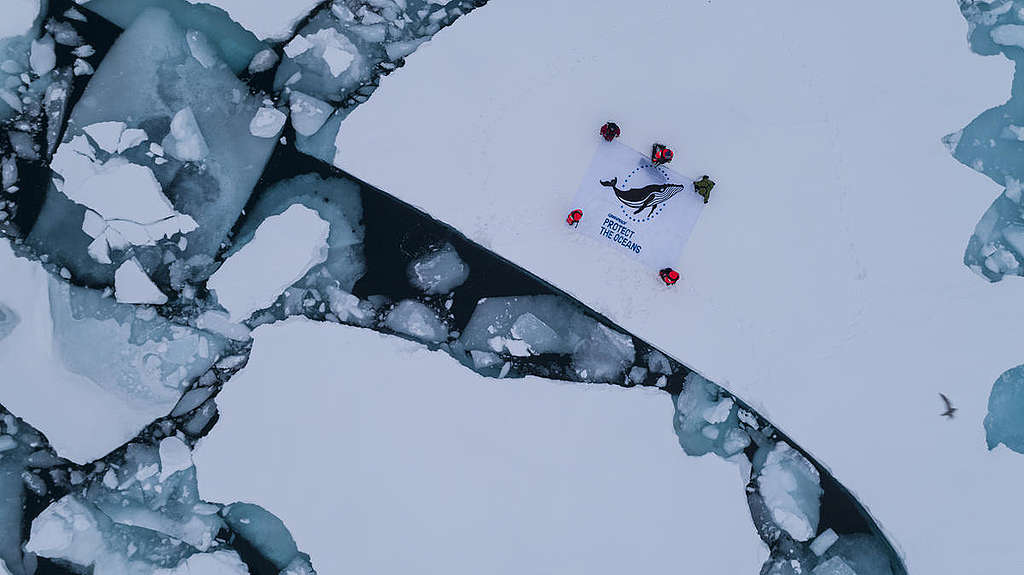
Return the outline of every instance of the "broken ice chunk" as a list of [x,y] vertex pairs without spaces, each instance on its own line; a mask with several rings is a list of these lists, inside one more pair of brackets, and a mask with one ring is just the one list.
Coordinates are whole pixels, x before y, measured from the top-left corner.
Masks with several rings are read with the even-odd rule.
[[433,310],[421,303],[411,300],[403,300],[388,314],[385,320],[385,325],[394,331],[428,343],[438,343],[447,338],[447,331],[436,315]]
[[137,260],[133,258],[122,263],[115,273],[115,297],[118,302],[132,304],[148,304],[161,305],[167,302],[167,298],[150,279]]
[[290,110],[292,123],[297,133],[306,136],[312,136],[322,127],[333,110],[332,106],[319,99],[297,91],[293,91],[289,100]]
[[250,241],[232,254],[209,280],[208,286],[217,296],[219,303],[228,311],[233,322],[242,321],[253,313],[272,304],[285,289],[304,276],[312,267],[325,261],[327,257],[327,240],[331,225],[319,217],[316,212],[300,204],[295,204],[279,215],[269,217],[261,223]]
[[190,106],[176,112],[171,122],[170,134],[164,138],[162,145],[165,151],[172,156],[182,161],[200,162],[206,158],[209,153],[209,149]]
[[76,76],[83,76],[92,75],[95,71],[92,65],[86,61],[80,58],[75,60],[73,67],[73,74]]
[[798,452],[784,442],[779,442],[769,452],[757,475],[758,492],[769,510],[775,523],[797,541],[808,541],[817,531],[820,512],[820,500],[822,493],[819,474],[812,464]]
[[121,154],[125,151],[141,144],[148,139],[147,133],[141,129],[126,129],[121,135],[117,145],[117,153]]
[[285,114],[273,107],[263,107],[258,110],[250,123],[249,130],[253,136],[264,138],[277,138],[280,134],[283,127],[287,119]]
[[185,443],[176,437],[166,437],[159,443],[160,473],[159,481],[163,482],[176,472],[188,469],[193,465],[191,457],[191,451]]
[[277,63],[278,59],[277,53],[271,49],[268,48],[260,51],[254,55],[248,66],[249,72],[254,74],[264,72],[270,70]]
[[325,48],[323,58],[328,65],[332,76],[337,77],[347,70],[355,58],[351,52],[343,50],[335,46],[329,46]]
[[[103,164],[95,160],[95,153],[83,136],[77,136],[59,147],[50,166],[60,178],[54,182],[59,190],[71,200],[94,211],[107,220],[122,220],[146,225],[179,215],[162,192],[162,188],[150,168],[132,163],[117,155]],[[118,147],[115,140],[112,148]]]
[[408,275],[410,283],[420,289],[423,293],[432,294],[443,294],[448,293],[466,281],[470,272],[469,267],[459,256],[451,244],[445,244],[442,248],[416,259],[409,264]]
[[112,154],[117,151],[121,136],[127,127],[124,122],[112,121],[92,124],[83,128],[84,132],[92,138],[100,148],[108,153]]
[[630,370],[628,374],[628,379],[631,383],[635,384],[639,384],[643,383],[647,375],[648,371],[646,368],[639,366],[633,366]]
[[[144,127],[160,143],[167,127],[182,110],[189,109],[196,125],[191,126],[186,112],[176,119],[175,153],[190,159],[204,156],[202,141],[208,150],[200,165],[182,164],[174,156],[145,158],[139,149],[124,151],[143,167],[151,168],[177,213],[190,215],[196,225],[189,234],[186,251],[152,269],[155,281],[164,282],[202,282],[212,270],[211,263],[248,200],[277,141],[251,136],[248,126],[264,98],[254,95],[228,68],[218,65],[206,68],[192,56],[183,30],[166,10],[141,10],[142,4],[173,5],[175,1],[151,0],[127,3],[113,2],[134,15],[108,52],[72,112],[66,139],[68,143],[81,133],[78,127],[106,121],[120,121],[136,127]],[[70,203],[60,193],[49,193],[27,241],[40,253],[45,253],[90,285],[112,285],[115,266],[98,264],[86,251],[95,238],[67,232],[70,221],[81,220],[82,207]],[[214,38],[197,19],[189,20],[188,28],[204,31],[209,39]],[[100,153],[89,164],[107,160],[106,154]],[[117,186],[118,195],[130,194],[124,186]],[[154,221],[129,220],[138,224],[151,225]],[[156,250],[144,250],[153,256],[164,256]],[[248,63],[255,51],[245,56],[243,67]],[[93,253],[99,252],[101,242],[93,246]],[[173,276],[166,268],[176,265]],[[108,213],[96,210],[109,220]]]
[[74,496],[66,496],[45,509],[32,523],[29,540],[25,546],[25,550],[43,557],[65,560],[72,563],[84,566],[90,566],[94,564],[98,555],[105,547],[96,519],[91,510]]
[[[39,264],[16,257],[5,242],[0,242],[0,268],[4,272],[3,303],[18,315],[17,335],[0,340],[0,365],[33,366],[16,372],[23,385],[5,387],[0,401],[46,435],[59,455],[83,464],[105,455],[134,436],[146,425],[169,412],[179,398],[183,384],[199,376],[217,361],[225,345],[222,337],[173,324],[158,315],[140,317],[133,306],[121,304],[97,291],[73,286],[49,276]],[[76,409],[53,410],[53,397],[60,397]]]
[[[602,382],[621,381],[627,368],[634,363],[635,353],[631,337],[608,328],[586,314],[573,302],[555,295],[488,298],[479,302],[460,338],[466,350],[491,351],[506,350],[517,355],[550,353],[570,355],[576,375],[586,381]],[[517,329],[520,334],[532,338],[528,342],[517,338],[512,332],[513,325],[527,312],[533,316],[522,319]],[[556,339],[551,338],[551,331],[558,335]]]
[[[358,279],[365,273],[366,267],[363,245],[364,231],[361,189],[358,182],[342,177],[321,178],[318,174],[304,174],[275,183],[261,193],[257,201],[249,209],[246,218],[236,236],[236,241],[243,242],[254,234],[259,224],[268,217],[282,213],[294,204],[299,203],[313,210],[330,224],[327,259],[321,267],[311,273],[310,281],[315,283],[316,289],[328,292],[334,288],[350,294]],[[349,315],[349,320],[362,324],[368,311],[361,308],[357,298],[351,313],[346,312],[339,315],[339,319]]]
[[313,45],[305,36],[297,35],[284,47],[284,53],[290,58],[294,58],[304,53],[313,47]]
[[810,546],[811,551],[816,555],[820,557],[838,540],[838,536],[830,527],[816,537],[811,543]]
[[47,34],[38,40],[33,40],[31,44],[31,48],[29,60],[33,72],[38,76],[42,76],[50,72],[55,67],[56,63],[55,42],[51,35]]
[[533,314],[528,312],[519,316],[510,328],[510,333],[515,339],[524,341],[533,352],[538,354],[550,352],[558,347],[560,339],[557,333]]

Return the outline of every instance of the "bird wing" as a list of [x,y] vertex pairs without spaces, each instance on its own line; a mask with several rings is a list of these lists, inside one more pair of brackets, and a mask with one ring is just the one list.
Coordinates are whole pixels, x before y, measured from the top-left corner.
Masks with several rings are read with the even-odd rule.
[[947,410],[952,409],[952,406],[953,407],[949,398],[942,393],[938,393],[945,404]]

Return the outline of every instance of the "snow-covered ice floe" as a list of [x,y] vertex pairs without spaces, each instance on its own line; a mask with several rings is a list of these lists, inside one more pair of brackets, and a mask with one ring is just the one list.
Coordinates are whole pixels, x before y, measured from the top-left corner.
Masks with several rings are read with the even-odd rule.
[[[1011,62],[979,58],[964,47],[965,22],[956,2],[890,6],[882,17],[875,6],[855,3],[792,7],[705,3],[647,4],[631,11],[605,0],[559,3],[526,0],[491,4],[423,46],[362,105],[349,114],[336,139],[335,165],[442,219],[482,244],[579,298],[583,303],[746,400],[858,496],[904,555],[911,572],[1004,571],[1024,560],[1012,528],[1015,511],[1004,504],[1024,466],[1006,448],[985,451],[986,390],[1002,371],[1021,362],[1020,286],[981,283],[960,264],[966,237],[997,194],[995,184],[951,160],[940,138],[1006,96]],[[678,266],[684,279],[671,290],[625,258],[598,252],[569,234],[564,217],[599,138],[596,130],[611,119],[622,128],[621,142],[641,151],[660,141],[676,150],[672,168],[691,177],[709,174],[718,184]],[[985,131],[965,130],[956,147],[976,153],[993,174],[1019,164],[1021,142],[1003,120],[1018,109],[1012,104],[989,113]],[[1018,203],[1004,197],[998,218],[987,218],[986,227],[998,240],[974,264],[1009,270],[1017,258],[997,219],[1019,218]],[[1017,23],[1019,2],[960,2],[975,13],[999,10],[998,23]],[[959,409],[953,421],[942,418],[939,391],[948,395]],[[396,141],[402,143],[402,170],[380,151]],[[970,28],[976,47],[987,40],[991,27],[978,20]],[[842,20],[842,27],[793,24]],[[601,32],[603,23],[614,23],[616,34]],[[481,366],[494,360],[478,350]]]
[[[295,319],[257,329],[251,363],[220,394],[221,422],[195,451],[200,493],[216,500],[256,501],[283,520],[320,573],[451,569],[500,573],[550,570],[585,573],[657,572],[676,568],[684,555],[687,568],[702,573],[756,573],[767,553],[749,526],[740,477],[732,465],[680,457],[669,422],[672,406],[658,390],[570,385],[531,378],[514,385],[485,380],[441,355],[407,342],[357,329]],[[353,350],[341,358],[337,350]]]
[[[440,36],[339,132],[338,126],[426,38],[471,8],[468,3],[343,1],[322,4],[293,38],[280,43],[283,56],[223,18],[223,12],[162,0],[131,4],[94,1],[124,28],[61,131],[65,95],[80,90],[91,71],[91,49],[59,18],[29,36],[5,73],[18,76],[18,114],[49,118],[45,131],[16,123],[3,143],[3,193],[22,187],[40,199],[46,191],[34,185],[32,161],[54,168],[41,218],[25,210],[14,223],[31,229],[30,247],[56,277],[47,280],[32,262],[55,330],[85,336],[64,343],[64,368],[90,379],[73,393],[117,415],[115,401],[87,386],[110,387],[110,378],[149,401],[146,419],[119,422],[75,461],[93,460],[138,432],[129,444],[84,467],[31,456],[50,471],[28,471],[18,487],[48,498],[48,509],[34,519],[31,549],[74,567],[185,574],[203,569],[246,572],[246,542],[278,572],[311,573],[303,541],[326,548],[315,517],[301,517],[309,509],[292,500],[282,505],[303,524],[298,546],[279,519],[248,503],[223,507],[189,499],[154,501],[165,490],[196,497],[188,446],[218,421],[214,396],[233,371],[245,363],[250,328],[296,315],[396,334],[450,355],[481,376],[532,376],[643,387],[631,390],[534,382],[486,382],[448,360],[442,385],[464,379],[489,391],[548,385],[560,393],[616,396],[616,409],[645,402],[660,388],[671,394],[675,439],[690,456],[711,453],[737,464],[743,479],[731,491],[700,490],[701,501],[735,501],[744,482],[755,533],[772,549],[761,572],[876,575],[903,571],[894,551],[863,509],[811,453],[837,469],[907,549],[912,568],[963,567],[951,543],[924,557],[924,541],[977,543],[983,531],[969,520],[946,526],[922,502],[949,496],[959,484],[938,476],[920,492],[912,471],[939,459],[936,449],[963,449],[968,455],[943,464],[960,478],[971,469],[997,470],[972,476],[970,496],[953,501],[963,516],[1008,517],[997,499],[1020,469],[1003,449],[987,457],[977,436],[921,441],[947,430],[907,408],[920,393],[917,381],[970,381],[992,358],[1012,351],[1014,337],[989,342],[986,333],[1013,334],[1013,324],[980,323],[953,297],[951,303],[901,275],[941,269],[951,243],[903,234],[936,187],[880,169],[899,156],[907,172],[965,187],[972,180],[929,163],[914,153],[925,148],[929,161],[937,150],[915,138],[941,123],[900,85],[933,53],[949,55],[947,21],[910,41],[899,24],[921,15],[882,21],[862,6],[841,7],[857,30],[880,31],[892,44],[866,46],[815,26],[776,36],[796,16],[776,7],[749,12],[719,4],[624,12],[612,2],[544,6],[495,3],[463,30]],[[563,197],[551,190],[574,189],[596,128],[612,109],[622,113],[627,143],[641,148],[652,138],[680,143],[677,166],[710,167],[720,186],[687,256],[684,290],[654,289],[622,262],[595,254],[562,234]],[[383,207],[385,193],[297,159],[292,144],[312,155],[340,163],[579,295],[615,323],[416,212],[398,217]],[[414,378],[448,358],[418,350],[406,377],[360,366],[358,361],[326,362],[331,374],[302,383],[398,380],[371,392],[401,390],[420,416],[435,389]],[[0,294],[0,349],[28,329],[45,332],[47,315]],[[69,454],[71,423],[54,422],[33,393],[9,387],[4,393],[28,405],[22,414],[51,438],[58,454]],[[660,49],[683,29],[694,35],[693,49],[708,57],[672,62],[682,67],[673,78],[643,65],[635,53],[672,53]],[[783,435],[737,396],[662,355],[630,329],[755,399],[759,411],[772,414],[793,436]],[[730,519],[729,550],[759,551],[750,566],[721,562],[706,572],[758,569],[764,548]],[[858,191],[883,185],[861,181],[846,171],[881,171],[901,192],[884,191],[884,212],[876,195],[832,192],[856,180]],[[598,37],[582,14],[645,31],[616,46]],[[896,446],[852,409],[912,426]],[[297,214],[306,226],[285,225],[280,247],[297,255],[272,263],[264,235]],[[959,198],[930,216],[946,232],[976,206]],[[845,70],[867,68],[897,88],[897,96],[876,99],[871,76],[850,85]],[[1012,556],[1012,529],[992,535],[994,573]],[[607,69],[632,69],[632,80],[574,98],[574,87],[607,84]],[[98,339],[97,323],[128,334],[87,356],[82,339]],[[1012,249],[985,249],[986,269],[1012,269]],[[401,171],[376,144],[400,141],[410,149]],[[668,96],[689,105],[678,114],[659,114],[649,95]],[[502,399],[474,402],[490,430]],[[271,270],[288,272],[246,285],[261,257]],[[376,434],[368,458],[377,454],[381,435],[422,435],[398,425]],[[20,535],[0,556],[20,570]],[[390,504],[426,485],[400,485],[384,495]],[[618,440],[642,430],[633,420],[613,427]],[[373,344],[342,344],[319,357],[342,357],[337,350],[369,350]],[[294,319],[255,332],[292,334]],[[960,112],[974,102],[955,96],[942,110]],[[992,40],[1012,45],[1013,27],[993,31]],[[0,439],[19,455],[34,440]],[[979,403],[953,393],[963,417]],[[940,281],[950,293],[965,294],[959,277]],[[950,326],[931,324],[924,318],[943,308]],[[1006,310],[1012,294],[992,297],[991,309]],[[63,312],[53,304],[54,289],[70,294]],[[513,548],[479,547],[481,561]],[[408,343],[381,343],[387,360]],[[998,418],[1003,443],[1014,443],[1005,418]],[[85,528],[62,536],[68,516]],[[579,554],[597,563],[603,551],[584,548]],[[318,551],[326,562],[359,560]],[[856,66],[838,66],[858,46]],[[807,18],[835,18],[810,6]],[[946,362],[935,366],[932,337]],[[22,237],[0,216],[0,230]],[[532,30],[530,43],[521,43],[521,30]]]

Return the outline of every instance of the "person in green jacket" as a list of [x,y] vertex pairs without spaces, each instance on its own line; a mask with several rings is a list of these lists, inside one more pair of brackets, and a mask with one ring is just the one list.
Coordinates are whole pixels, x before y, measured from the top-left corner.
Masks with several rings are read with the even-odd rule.
[[704,201],[704,205],[708,203],[711,191],[715,184],[706,174],[699,180],[694,183],[694,188],[697,194],[703,197]]

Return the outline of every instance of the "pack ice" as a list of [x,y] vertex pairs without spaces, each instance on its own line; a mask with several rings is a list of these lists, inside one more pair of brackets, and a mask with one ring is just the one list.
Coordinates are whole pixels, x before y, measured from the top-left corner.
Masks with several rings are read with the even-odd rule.
[[0,382],[3,404],[44,433],[59,455],[83,464],[102,456],[136,435],[145,425],[171,411],[187,383],[202,374],[217,360],[225,342],[220,336],[174,324],[163,318],[151,307],[123,305],[97,291],[70,285],[48,275],[37,263],[18,258],[7,244],[0,246],[0,268],[5,270],[2,300],[7,319],[3,324],[9,336],[0,339],[0,362],[9,368]]
[[[200,31],[183,28],[168,11],[152,8],[143,11],[110,49],[72,112],[64,138],[53,160],[53,182],[39,217],[28,238],[29,244],[51,255],[81,281],[98,286],[112,286],[115,272],[132,253],[156,282],[179,289],[185,282],[206,279],[213,259],[246,202],[277,140],[252,135],[250,127],[263,105],[223,62],[219,49]],[[131,78],[131,90],[125,90],[125,78]]]

